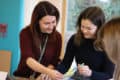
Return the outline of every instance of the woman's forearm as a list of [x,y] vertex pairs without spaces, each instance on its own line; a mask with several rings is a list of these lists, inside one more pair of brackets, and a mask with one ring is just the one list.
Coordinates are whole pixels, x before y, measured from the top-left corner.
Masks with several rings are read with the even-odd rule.
[[26,63],[30,68],[36,72],[47,74],[49,74],[50,70],[50,69],[37,62],[36,60],[30,57],[29,57],[26,62]]
[[[46,74],[53,80],[61,80],[63,78],[63,74],[62,74],[59,72],[55,70],[51,69],[52,68],[54,67],[50,65],[47,67],[46,67],[39,63],[34,59],[30,57],[29,57],[26,62],[26,63],[30,68],[36,72],[43,73],[41,74]],[[49,67],[49,68],[48,69],[48,67]]]

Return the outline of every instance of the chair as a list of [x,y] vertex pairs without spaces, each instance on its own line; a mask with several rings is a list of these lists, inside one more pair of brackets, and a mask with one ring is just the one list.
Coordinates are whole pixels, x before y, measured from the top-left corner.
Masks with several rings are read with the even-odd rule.
[[0,71],[9,72],[10,71],[11,59],[11,52],[10,51],[0,50]]

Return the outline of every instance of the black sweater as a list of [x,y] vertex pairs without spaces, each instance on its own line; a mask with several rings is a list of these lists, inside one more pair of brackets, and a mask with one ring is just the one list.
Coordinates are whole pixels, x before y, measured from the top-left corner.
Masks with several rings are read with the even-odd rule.
[[86,66],[87,64],[92,71],[92,76],[89,77],[93,80],[107,80],[113,77],[114,68],[114,64],[110,61],[104,52],[96,51],[93,44],[94,40],[90,39],[85,39],[83,43],[79,46],[76,46],[74,43],[74,39],[75,35],[73,35],[70,39],[67,45],[67,46],[64,58],[61,64],[59,65],[58,65],[57,69],[61,72],[63,73],[67,72],[67,71],[70,67],[72,63],[74,56],[77,63],[78,64],[86,63],[85,64]]

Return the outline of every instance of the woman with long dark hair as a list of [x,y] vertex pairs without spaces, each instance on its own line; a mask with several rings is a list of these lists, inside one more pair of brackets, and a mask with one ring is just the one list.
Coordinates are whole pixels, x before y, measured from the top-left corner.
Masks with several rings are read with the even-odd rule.
[[[59,60],[59,58],[61,50],[61,46],[62,42],[61,35],[56,29],[56,27],[58,23],[60,15],[58,10],[54,5],[47,1],[43,1],[39,3],[38,3],[34,9],[34,11],[33,11],[30,25],[24,28],[20,33],[20,45],[21,57],[20,62],[17,69],[14,73],[14,76],[17,77],[21,77],[28,78],[32,76],[34,73],[34,78],[40,77],[38,76],[40,75],[42,79],[44,75],[45,74],[49,75],[48,76],[53,78],[56,74],[61,75],[60,73],[55,70],[51,70],[58,64]],[[52,72],[54,75],[54,76],[51,74]]]

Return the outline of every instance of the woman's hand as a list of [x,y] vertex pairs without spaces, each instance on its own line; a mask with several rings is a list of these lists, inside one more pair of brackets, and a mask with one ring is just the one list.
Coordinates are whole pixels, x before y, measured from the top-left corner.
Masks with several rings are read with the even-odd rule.
[[42,74],[37,77],[36,80],[63,80],[63,74],[62,74],[59,72],[55,70],[51,70],[53,69],[49,70],[48,74]]
[[63,80],[63,74],[62,74],[59,72],[55,70],[47,68],[49,69],[46,71],[48,71],[47,74],[42,74],[37,77],[36,80]]
[[56,70],[49,69],[48,73],[49,77],[53,80],[62,80],[63,78],[63,74],[59,72]]
[[38,80],[53,80],[46,74],[42,74],[40,75],[35,79]]
[[92,75],[92,70],[88,67],[90,66],[84,65],[82,65],[78,64],[78,68],[79,74],[84,76],[89,77]]

